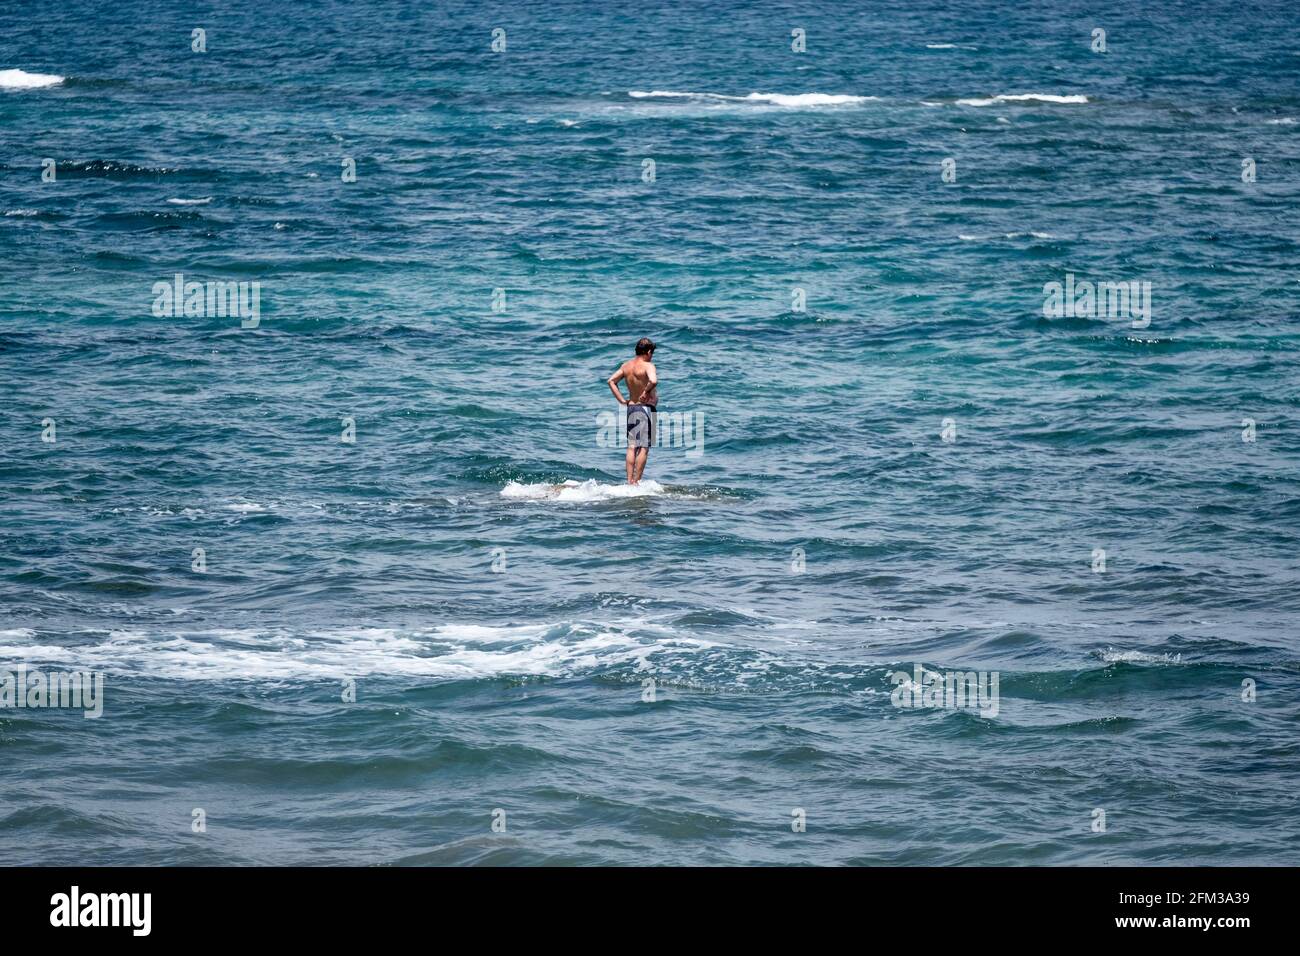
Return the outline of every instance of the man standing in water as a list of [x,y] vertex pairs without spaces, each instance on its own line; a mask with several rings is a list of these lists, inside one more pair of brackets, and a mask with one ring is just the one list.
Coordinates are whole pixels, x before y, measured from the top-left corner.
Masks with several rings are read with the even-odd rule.
[[[636,344],[634,357],[623,364],[608,380],[608,385],[620,404],[627,406],[627,432],[628,444],[626,456],[627,481],[629,485],[638,485],[647,461],[649,448],[653,442],[657,410],[657,371],[652,361],[655,345],[649,338],[642,338]],[[626,379],[629,400],[624,400],[617,383]]]

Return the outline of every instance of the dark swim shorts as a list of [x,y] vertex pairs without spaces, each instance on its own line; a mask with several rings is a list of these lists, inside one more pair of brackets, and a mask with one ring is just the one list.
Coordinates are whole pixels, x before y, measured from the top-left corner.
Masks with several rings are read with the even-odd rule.
[[628,446],[634,448],[649,448],[653,445],[655,418],[657,410],[655,405],[628,403],[627,408],[627,428]]

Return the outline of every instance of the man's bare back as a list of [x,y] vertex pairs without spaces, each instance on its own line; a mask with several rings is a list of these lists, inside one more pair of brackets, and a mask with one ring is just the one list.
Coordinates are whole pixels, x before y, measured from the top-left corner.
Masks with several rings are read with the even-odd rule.
[[657,371],[654,364],[640,355],[622,364],[620,370],[627,385],[631,404],[657,405]]

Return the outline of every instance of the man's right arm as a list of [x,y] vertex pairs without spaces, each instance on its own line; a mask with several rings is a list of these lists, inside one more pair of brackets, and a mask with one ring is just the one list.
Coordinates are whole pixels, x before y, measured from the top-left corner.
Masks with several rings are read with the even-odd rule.
[[607,380],[607,384],[620,404],[628,404],[616,384],[625,378],[624,366],[620,366],[618,370]]

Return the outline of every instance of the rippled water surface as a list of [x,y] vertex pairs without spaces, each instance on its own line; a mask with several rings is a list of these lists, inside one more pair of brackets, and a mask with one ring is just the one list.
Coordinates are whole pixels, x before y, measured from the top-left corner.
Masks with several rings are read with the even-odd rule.
[[[1084,15],[1067,4],[756,4],[89,3],[0,7],[0,668],[104,674],[104,711],[0,709],[0,860],[9,863],[771,864],[1300,863],[1295,827],[1300,761],[1300,512],[1298,216],[1300,70],[1294,9],[1283,3],[1103,4]],[[616,408],[603,382],[643,334],[659,342],[660,410],[698,422],[689,446],[654,449],[643,488],[631,494],[599,416]],[[1151,282],[1150,324],[1124,317],[1044,316],[1044,285],[1077,281]],[[996,673],[997,711],[893,706],[893,672]],[[184,279],[259,283],[259,319],[154,314],[155,287]]]

